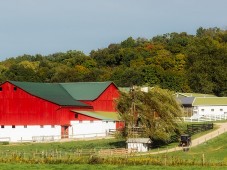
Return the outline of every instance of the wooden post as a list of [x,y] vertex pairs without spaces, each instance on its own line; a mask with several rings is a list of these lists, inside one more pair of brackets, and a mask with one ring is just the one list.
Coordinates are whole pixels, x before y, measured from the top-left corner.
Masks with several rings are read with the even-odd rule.
[[205,156],[203,152],[202,157],[202,164],[204,167],[205,163]]
[[167,157],[165,153],[165,157],[164,161],[166,161],[164,163],[166,167],[167,164]]

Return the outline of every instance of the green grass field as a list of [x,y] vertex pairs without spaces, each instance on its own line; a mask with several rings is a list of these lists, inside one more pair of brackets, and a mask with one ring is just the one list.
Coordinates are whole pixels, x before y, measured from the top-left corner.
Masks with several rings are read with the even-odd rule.
[[[155,169],[159,170],[164,169],[171,170],[180,169],[185,170],[202,169],[222,169],[227,169],[226,164],[227,166],[227,133],[225,133],[196,147],[191,148],[188,152],[179,151],[157,155],[151,155],[136,157],[127,158],[125,162],[123,158],[115,159],[108,159],[104,160],[100,165],[99,162],[93,162],[89,164],[84,164],[83,161],[75,163],[76,162],[69,162],[65,161],[61,162],[57,161],[57,163],[53,162],[37,161],[37,164],[33,161],[26,163],[22,161],[14,161],[14,156],[11,162],[7,160],[4,164],[4,159],[0,159],[0,169],[6,170],[21,169],[63,169],[67,170],[76,169],[100,169],[98,170],[107,169],[131,169],[139,169],[143,170],[150,169]],[[80,141],[63,142],[43,143],[21,143],[5,145],[0,145],[0,153],[19,152],[49,151],[54,150],[65,152],[75,151],[76,149],[80,149],[121,148],[126,146],[125,141],[116,139],[100,139],[102,140]],[[155,166],[151,163],[156,161],[155,159],[160,162],[154,165],[171,165],[172,160],[177,162],[173,164],[175,166]],[[163,164],[164,159],[167,159],[167,164]],[[175,146],[177,143],[172,144],[168,146],[170,147]],[[205,163],[202,167],[202,158]],[[198,162],[193,165],[193,161]],[[17,155],[15,158],[20,160]],[[186,164],[180,163],[185,161]],[[47,158],[42,158],[39,160],[46,159]],[[197,135],[199,136],[205,132]]]
[[104,148],[121,148],[126,146],[126,144],[124,140],[116,139],[98,139],[100,140],[80,141],[61,142],[43,143],[17,143],[13,144],[5,145],[4,144],[0,145],[0,152],[9,151],[16,151],[21,152],[21,151],[25,152],[42,151],[54,150],[65,151],[73,151],[77,149],[92,149],[97,148],[95,149]]
[[175,156],[187,159],[193,159],[191,158],[197,159],[201,159],[203,154],[204,154],[206,160],[226,161],[227,161],[227,133],[224,133],[216,138],[209,140],[205,143],[204,143],[192,148],[187,152],[180,151],[176,152],[169,153],[166,155],[171,156]]
[[3,170],[18,170],[22,169],[27,170],[38,170],[36,169],[45,170],[74,170],[78,169],[83,170],[127,170],[151,170],[149,169],[158,170],[204,170],[226,170],[226,167],[220,167],[222,166],[217,167],[197,166],[187,166],[189,167],[183,166],[177,166],[173,167],[167,166],[154,166],[150,165],[134,166],[127,166],[107,165],[92,165],[84,164],[80,165],[74,164],[75,165],[61,164],[56,165],[46,164],[7,164],[1,163],[0,165],[0,169]]

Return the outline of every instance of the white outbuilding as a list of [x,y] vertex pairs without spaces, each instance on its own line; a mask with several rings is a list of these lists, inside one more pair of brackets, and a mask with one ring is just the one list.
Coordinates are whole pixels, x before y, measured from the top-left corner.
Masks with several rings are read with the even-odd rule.
[[127,148],[130,149],[137,150],[139,152],[147,152],[149,150],[151,143],[152,143],[150,138],[130,138],[126,141],[127,145]]

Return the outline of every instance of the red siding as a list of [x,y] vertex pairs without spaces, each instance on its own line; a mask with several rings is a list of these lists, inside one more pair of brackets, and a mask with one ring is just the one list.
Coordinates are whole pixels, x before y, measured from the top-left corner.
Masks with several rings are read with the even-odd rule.
[[80,120],[78,121],[89,120],[99,120],[99,119],[91,117],[81,114],[74,113],[77,114],[77,118],[74,118],[74,120]]
[[123,121],[117,121],[116,124],[116,129],[123,129],[125,125]]
[[71,111],[72,109],[81,110],[81,108],[73,107],[62,107],[58,105],[37,97],[31,95],[18,87],[17,90],[13,90],[15,86],[7,82],[1,85],[2,89],[0,92],[0,125],[66,125],[70,124],[70,120],[75,114]]
[[70,120],[97,120],[97,119],[87,116],[78,113],[78,117],[75,117],[75,113],[70,110],[83,110],[106,111],[115,111],[114,100],[119,97],[119,93],[115,85],[111,84],[96,100],[92,101],[86,101],[85,103],[89,104],[89,105],[93,106],[93,109],[74,107],[66,107],[58,105],[40,98],[32,95],[19,88],[14,91],[14,85],[8,82],[1,85],[2,89],[0,92],[0,125],[70,125]]
[[88,104],[92,106],[93,106],[94,110],[97,111],[107,111],[111,112],[116,111],[115,106],[115,102],[113,101],[119,97],[119,93],[117,87],[113,84],[111,84],[96,100],[92,101],[81,101]]

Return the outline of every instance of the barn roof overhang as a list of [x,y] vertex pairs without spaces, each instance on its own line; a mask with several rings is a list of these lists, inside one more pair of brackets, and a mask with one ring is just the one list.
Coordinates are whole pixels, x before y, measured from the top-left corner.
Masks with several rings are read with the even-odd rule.
[[117,112],[113,112],[97,111],[87,111],[75,110],[71,110],[72,112],[81,114],[91,117],[101,120],[108,121],[117,121],[121,120],[119,118],[119,116]]

